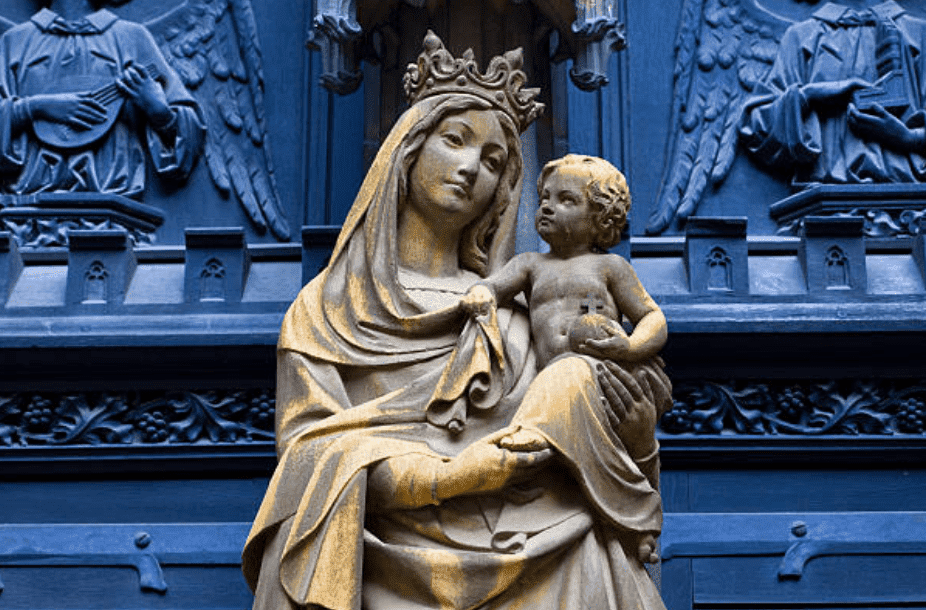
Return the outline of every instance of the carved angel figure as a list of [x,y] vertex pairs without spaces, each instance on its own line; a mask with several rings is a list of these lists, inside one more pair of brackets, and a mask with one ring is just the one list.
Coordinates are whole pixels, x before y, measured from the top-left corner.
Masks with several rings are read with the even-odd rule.
[[106,193],[141,199],[146,187],[146,161],[148,157],[157,175],[170,180],[186,180],[203,152],[215,185],[225,197],[233,191],[258,230],[269,228],[281,240],[289,237],[289,228],[280,207],[271,167],[262,107],[262,78],[253,17],[248,0],[187,0],[168,13],[143,25],[125,20],[87,0],[52,0],[28,21],[17,26],[0,18],[0,173],[0,191],[9,195],[8,202],[39,193],[68,192]]
[[926,176],[926,136],[924,104],[926,89],[926,20],[913,16],[895,1],[844,0],[842,4],[827,2],[802,21],[790,22],[762,9],[755,0],[687,0],[678,37],[672,121],[675,129],[657,204],[646,230],[657,234],[694,213],[707,187],[719,184],[728,174],[740,143],[761,163],[791,174],[796,188],[815,183],[845,184],[922,182]]

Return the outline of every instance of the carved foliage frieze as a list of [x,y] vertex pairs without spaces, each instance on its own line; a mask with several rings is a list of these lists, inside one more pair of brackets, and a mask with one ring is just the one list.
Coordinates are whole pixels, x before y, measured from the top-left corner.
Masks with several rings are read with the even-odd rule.
[[660,425],[661,431],[668,436],[683,434],[710,435],[926,435],[926,379],[911,381],[856,380],[852,381],[810,381],[763,383],[709,381],[681,384],[675,388],[673,409],[664,415]]
[[0,447],[78,445],[201,444],[272,442],[275,402],[272,388],[255,390],[174,391],[160,394],[120,393],[23,393],[0,395]]

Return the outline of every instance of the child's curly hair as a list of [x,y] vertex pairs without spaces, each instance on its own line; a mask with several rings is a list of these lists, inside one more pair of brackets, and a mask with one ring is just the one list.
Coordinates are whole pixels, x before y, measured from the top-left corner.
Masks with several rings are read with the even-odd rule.
[[552,172],[558,169],[569,168],[590,179],[585,186],[584,193],[594,212],[593,221],[598,230],[593,245],[605,252],[620,242],[621,234],[627,223],[627,217],[631,204],[629,189],[624,175],[607,161],[601,158],[583,155],[569,154],[561,158],[551,161],[544,166],[538,181],[538,193],[542,193],[544,183]]

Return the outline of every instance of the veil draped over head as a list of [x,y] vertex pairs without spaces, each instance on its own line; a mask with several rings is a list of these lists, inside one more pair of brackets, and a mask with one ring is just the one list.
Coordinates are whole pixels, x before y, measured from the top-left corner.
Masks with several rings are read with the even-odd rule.
[[[325,362],[362,367],[375,367],[423,361],[450,352],[459,337],[459,325],[447,322],[455,318],[455,312],[449,309],[427,312],[410,298],[398,282],[397,222],[409,165],[407,150],[429,134],[445,116],[473,109],[495,111],[489,103],[475,96],[456,93],[433,96],[420,101],[402,115],[384,142],[360,189],[341,231],[327,269],[303,290],[284,320],[277,349],[294,351]],[[518,142],[516,148],[509,145],[508,160],[486,218],[475,220],[493,224],[481,232],[487,262],[481,275],[504,264],[513,254],[514,234],[521,183],[521,154],[517,133],[509,133],[508,140]]]

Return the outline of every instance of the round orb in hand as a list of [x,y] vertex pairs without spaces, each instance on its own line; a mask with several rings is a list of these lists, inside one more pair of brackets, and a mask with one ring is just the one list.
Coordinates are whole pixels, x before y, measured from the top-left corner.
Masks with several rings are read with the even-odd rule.
[[626,333],[620,325],[615,321],[601,314],[595,313],[583,314],[570,325],[569,334],[570,348],[574,351],[580,351],[580,346],[589,339],[606,339],[611,336],[618,335],[626,337]]

